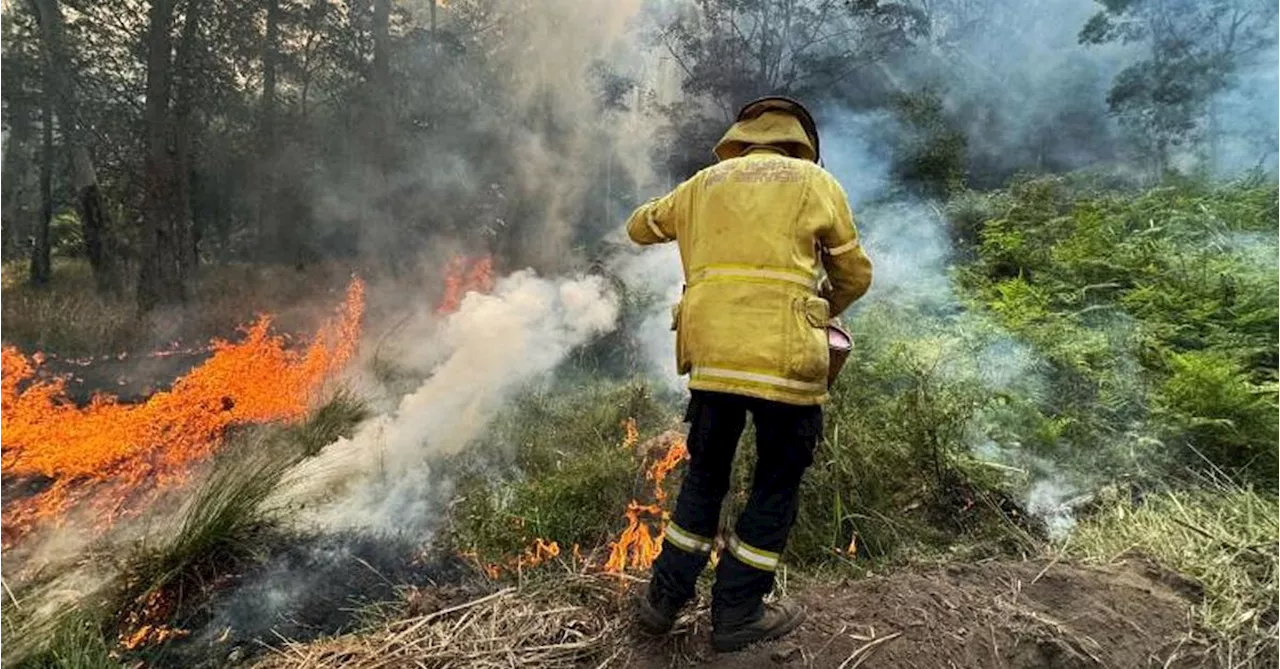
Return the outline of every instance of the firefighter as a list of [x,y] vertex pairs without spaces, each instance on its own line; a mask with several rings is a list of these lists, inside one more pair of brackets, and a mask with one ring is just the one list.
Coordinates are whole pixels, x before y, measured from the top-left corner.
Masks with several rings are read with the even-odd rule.
[[765,603],[797,512],[799,483],[820,438],[828,386],[828,323],[868,291],[872,267],[860,244],[845,192],[833,176],[820,166],[819,138],[815,122],[800,102],[774,95],[747,103],[713,151],[718,160],[665,195],[636,208],[626,224],[630,239],[641,245],[676,242],[687,285],[673,312],[678,372],[689,375],[689,466],[648,587],[636,610],[640,628],[653,635],[669,632],[711,555],[737,445],[749,413],[756,429],[757,461],[747,506],[726,538],[716,571],[712,595],[712,643],[717,651],[730,652],[757,641],[776,639],[794,630],[803,619],[803,609],[788,600]]

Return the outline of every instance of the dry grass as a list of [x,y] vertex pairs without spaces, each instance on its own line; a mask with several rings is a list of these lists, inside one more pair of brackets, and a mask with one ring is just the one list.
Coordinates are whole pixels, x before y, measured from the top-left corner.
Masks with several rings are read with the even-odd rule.
[[1194,579],[1204,587],[1204,600],[1195,607],[1199,624],[1214,637],[1210,639],[1223,667],[1275,666],[1277,653],[1277,603],[1280,538],[1280,505],[1274,495],[1265,495],[1252,490],[1218,484],[1215,489],[1149,495],[1141,507],[1117,503],[1079,526],[1066,548],[1070,554],[1094,561],[1109,562],[1138,551],[1176,572]]
[[570,573],[542,583],[509,587],[462,604],[447,607],[425,615],[380,624],[372,629],[311,644],[286,642],[257,667],[261,669],[319,669],[323,668],[366,669],[401,666],[428,667],[574,667],[604,663],[621,650],[629,617],[620,610],[623,598],[615,578]]
[[96,356],[163,348],[175,340],[191,345],[203,343],[213,336],[232,337],[237,326],[246,324],[261,312],[277,314],[282,331],[311,330],[316,315],[325,313],[339,303],[351,270],[337,265],[317,265],[300,272],[290,267],[246,265],[203,266],[194,283],[188,307],[158,312],[145,319],[139,319],[131,287],[118,296],[97,295],[89,268],[83,261],[56,259],[50,284],[37,287],[26,282],[23,263],[7,264],[0,271],[3,299],[0,303],[4,321],[3,341],[29,351],[40,350],[66,357]]

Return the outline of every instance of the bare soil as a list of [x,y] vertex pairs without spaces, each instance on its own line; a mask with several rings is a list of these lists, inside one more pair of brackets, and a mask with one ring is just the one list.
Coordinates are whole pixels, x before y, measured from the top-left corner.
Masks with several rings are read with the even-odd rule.
[[1180,668],[1220,666],[1193,633],[1189,607],[1203,596],[1198,585],[1136,557],[1114,566],[1093,567],[1043,561],[961,564],[807,588],[792,595],[806,606],[808,618],[792,636],[731,654],[714,654],[709,644],[709,617],[704,606],[685,615],[671,637],[657,641],[635,637],[636,643],[608,665],[646,668],[695,666],[720,669],[751,667],[814,667],[840,669],[969,669],[1050,669],[1160,667]]

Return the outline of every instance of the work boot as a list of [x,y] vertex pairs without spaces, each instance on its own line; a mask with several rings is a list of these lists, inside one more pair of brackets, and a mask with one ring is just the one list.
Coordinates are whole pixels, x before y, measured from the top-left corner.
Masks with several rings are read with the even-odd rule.
[[666,634],[673,628],[682,605],[674,603],[668,599],[657,594],[650,585],[639,599],[636,612],[638,625],[642,631],[649,635],[658,636]]
[[755,642],[778,639],[795,630],[805,618],[805,611],[797,604],[786,599],[774,603],[758,605],[754,613],[741,617],[722,615],[713,620],[712,645],[717,652],[735,652]]

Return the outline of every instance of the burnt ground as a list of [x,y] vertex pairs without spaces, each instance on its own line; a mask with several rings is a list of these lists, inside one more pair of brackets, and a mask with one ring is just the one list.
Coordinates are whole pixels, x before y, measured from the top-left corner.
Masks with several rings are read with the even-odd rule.
[[[718,669],[761,667],[899,669],[1048,669],[1219,666],[1201,642],[1191,641],[1190,606],[1202,596],[1199,586],[1137,557],[1113,566],[1095,567],[1040,561],[1010,563],[995,561],[905,572],[830,585],[813,585],[793,594],[809,611],[805,623],[788,638],[731,654],[716,654],[710,649],[707,611],[702,607],[683,618],[672,638],[659,641],[635,639],[635,646],[609,665],[644,669],[693,666]],[[1260,658],[1274,667],[1275,658]]]

